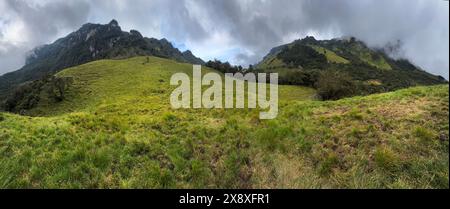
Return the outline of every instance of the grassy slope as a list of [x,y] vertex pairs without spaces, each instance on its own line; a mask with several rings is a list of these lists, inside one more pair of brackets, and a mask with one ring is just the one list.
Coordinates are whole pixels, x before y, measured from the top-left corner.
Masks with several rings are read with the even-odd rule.
[[322,47],[314,45],[310,46],[319,53],[325,55],[328,61],[328,62],[342,64],[348,64],[349,62],[349,61],[342,57],[341,57],[332,51]]
[[438,140],[448,136],[448,86],[418,87],[385,94],[352,98],[334,102],[308,101],[315,94],[312,89],[288,86],[280,88],[280,114],[276,120],[262,121],[258,119],[259,110],[171,110],[169,104],[170,87],[168,83],[173,72],[191,72],[191,65],[151,57],[150,64],[143,65],[144,57],[119,61],[104,60],[62,71],[59,76],[74,76],[76,85],[71,88],[67,101],[54,106],[41,105],[32,114],[51,115],[44,117],[29,117],[0,113],[0,188],[205,188],[425,188],[448,188],[449,167],[448,156],[448,140]]
[[[65,70],[59,73],[58,76],[65,77],[74,77],[74,83],[67,95],[66,101],[58,104],[49,104],[43,103],[28,113],[29,115],[38,116],[48,116],[77,111],[94,111],[99,108],[104,108],[109,105],[118,106],[135,109],[140,107],[135,107],[136,105],[141,104],[154,107],[158,109],[170,109],[169,98],[171,91],[176,88],[169,85],[170,77],[175,73],[182,72],[192,76],[192,65],[188,64],[180,63],[170,60],[152,57],[149,64],[144,64],[146,59],[141,57],[125,60],[103,60],[94,62]],[[314,98],[315,91],[311,88],[296,86],[280,86],[280,100],[293,100],[291,99],[304,100]],[[204,67],[202,73],[212,72],[213,70]]]
[[392,68],[383,57],[374,58],[374,53],[369,50],[358,43],[356,43],[350,45],[349,52],[353,54],[355,56],[359,58],[359,59],[372,66],[383,70],[392,70]]
[[281,68],[287,65],[282,61],[283,60],[278,59],[276,55],[272,55],[263,60],[257,67],[261,69],[274,68]]

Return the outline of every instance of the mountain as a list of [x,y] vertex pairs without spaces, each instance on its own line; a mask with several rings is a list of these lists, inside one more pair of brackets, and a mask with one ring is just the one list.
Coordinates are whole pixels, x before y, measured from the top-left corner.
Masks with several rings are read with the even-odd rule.
[[181,52],[177,49],[173,47],[171,43],[165,39],[158,40],[153,38],[147,38],[142,36],[138,31],[134,30],[127,32],[122,31],[121,28],[116,20],[112,20],[109,24],[104,25],[100,24],[86,24],[76,31],[63,38],[59,39],[53,43],[35,48],[27,57],[25,66],[17,71],[0,76],[0,101],[20,84],[39,79],[47,75],[53,74],[65,68],[75,66],[96,60],[126,58],[136,56],[145,56],[149,55],[172,59],[182,62],[197,64],[204,64],[203,60],[194,56],[190,51]]
[[[173,74],[182,72],[192,76],[192,65],[168,59],[144,56],[118,60],[99,60],[62,70],[55,75],[56,79],[71,80],[62,101],[40,99],[37,106],[25,112],[25,116],[0,111],[0,188],[253,188],[257,189],[278,188],[449,188],[449,161],[448,136],[449,96],[448,85],[409,88],[393,92],[326,102],[314,100],[315,90],[307,87],[279,85],[279,116],[273,120],[259,120],[259,109],[172,109],[170,103],[170,95],[177,86],[170,86],[170,79]],[[204,74],[214,70],[204,67]]]
[[357,91],[362,94],[390,91],[402,88],[421,85],[428,85],[443,84],[448,82],[442,77],[433,75],[419,68],[405,59],[394,59],[387,55],[399,47],[398,44],[382,49],[373,49],[367,46],[365,43],[354,38],[325,40],[317,40],[313,37],[307,37],[288,44],[276,47],[271,50],[256,67],[260,71],[280,73],[280,83],[289,84],[312,86],[316,85],[319,76],[322,72],[331,70],[348,75],[358,86]]

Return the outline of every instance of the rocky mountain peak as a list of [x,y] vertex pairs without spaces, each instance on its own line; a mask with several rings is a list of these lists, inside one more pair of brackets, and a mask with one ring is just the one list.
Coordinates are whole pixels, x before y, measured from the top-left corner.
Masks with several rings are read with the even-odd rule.
[[142,35],[139,31],[135,30],[130,30],[130,34],[137,37],[142,38],[144,37]]
[[117,20],[114,19],[110,21],[108,25],[115,27],[119,27],[119,25]]

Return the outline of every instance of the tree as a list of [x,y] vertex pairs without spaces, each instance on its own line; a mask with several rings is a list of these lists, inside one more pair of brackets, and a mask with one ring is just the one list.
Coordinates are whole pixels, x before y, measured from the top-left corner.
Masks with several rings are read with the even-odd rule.
[[44,78],[23,84],[15,89],[14,93],[8,96],[3,105],[3,109],[7,111],[12,112],[23,114],[27,110],[34,108],[39,102],[43,101],[56,102],[62,102],[65,98],[65,93],[68,87],[72,84],[73,80],[72,78],[67,78],[51,76],[45,76]]
[[65,78],[55,77],[51,77],[51,78],[47,85],[48,85],[48,90],[49,96],[53,98],[56,102],[60,102],[64,100],[65,98],[65,91],[68,86],[72,81],[71,78]]

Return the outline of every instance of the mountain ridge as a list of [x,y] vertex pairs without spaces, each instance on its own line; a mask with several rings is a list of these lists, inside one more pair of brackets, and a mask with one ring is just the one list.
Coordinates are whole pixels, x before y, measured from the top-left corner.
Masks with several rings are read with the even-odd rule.
[[137,56],[155,56],[173,59],[177,61],[196,64],[204,64],[203,60],[193,55],[191,51],[187,51],[181,52],[165,39],[157,40],[159,39],[144,37],[138,30],[132,30],[128,32],[123,31],[116,20],[114,20],[104,25],[100,24],[86,23],[79,29],[62,38],[58,39],[52,43],[37,47],[30,52],[26,59],[25,65],[18,70],[0,76],[0,100],[12,92],[11,91],[22,83],[36,80],[55,73],[66,68],[75,66],[97,60],[106,59],[114,59],[127,58]]

